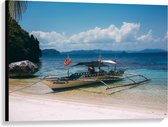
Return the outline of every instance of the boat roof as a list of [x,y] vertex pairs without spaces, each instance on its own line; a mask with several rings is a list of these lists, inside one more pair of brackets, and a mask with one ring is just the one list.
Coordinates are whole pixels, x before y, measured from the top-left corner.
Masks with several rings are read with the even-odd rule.
[[99,67],[108,66],[105,64],[115,64],[117,63],[111,60],[96,60],[98,61],[84,62],[80,62],[73,66],[77,66],[84,65],[89,67],[90,66],[97,67],[101,66]]
[[101,60],[102,63],[114,64],[118,64],[114,61],[110,60]]

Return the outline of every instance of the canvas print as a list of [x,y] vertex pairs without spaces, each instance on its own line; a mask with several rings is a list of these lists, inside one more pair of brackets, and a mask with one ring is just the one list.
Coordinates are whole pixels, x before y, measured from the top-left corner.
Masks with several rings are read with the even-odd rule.
[[165,118],[167,115],[167,41],[168,37],[167,26],[167,6],[157,5],[140,5],[118,4],[58,2],[20,1],[14,1],[10,0],[6,2],[6,121],[46,121],[69,120],[92,120],[115,119],[138,119]]

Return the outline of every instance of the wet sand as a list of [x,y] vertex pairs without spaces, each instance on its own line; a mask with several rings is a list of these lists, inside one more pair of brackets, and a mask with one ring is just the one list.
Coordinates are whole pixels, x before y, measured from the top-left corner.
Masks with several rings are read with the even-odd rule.
[[[94,88],[90,87],[78,88],[66,91],[53,92],[50,88],[40,82],[38,82],[38,78],[33,78],[29,79],[9,79],[9,93],[10,91],[9,100],[9,121],[29,121],[52,120],[79,120],[102,119],[133,119],[156,118],[165,118],[167,114],[167,89],[160,89],[160,87],[155,86],[157,90],[150,91],[151,87],[153,88],[153,86],[146,84],[137,87],[132,89],[127,89],[117,93],[110,95],[102,91],[104,88],[98,86]],[[31,86],[34,82],[36,84]]]

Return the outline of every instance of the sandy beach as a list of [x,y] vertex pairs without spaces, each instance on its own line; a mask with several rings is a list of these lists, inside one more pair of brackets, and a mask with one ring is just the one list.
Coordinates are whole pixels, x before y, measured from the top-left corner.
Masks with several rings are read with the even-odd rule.
[[[10,83],[9,108],[9,121],[30,121],[53,120],[78,120],[113,119],[133,119],[156,118],[164,118],[167,114],[167,110],[166,97],[161,99],[161,96],[155,95],[145,97],[147,94],[152,95],[148,91],[143,95],[134,90],[127,90],[127,92],[123,92],[116,94],[112,95],[108,95],[93,93],[91,93],[85,90],[78,89],[68,91],[58,92],[54,92],[45,85],[40,82],[33,86],[22,89],[18,91],[14,91],[14,90],[22,88],[21,85],[24,81],[25,86],[29,85],[32,83],[37,81],[37,79],[28,79],[24,80],[20,79],[10,79]],[[133,96],[135,91],[137,96]],[[147,87],[145,86],[138,86],[141,87]]]

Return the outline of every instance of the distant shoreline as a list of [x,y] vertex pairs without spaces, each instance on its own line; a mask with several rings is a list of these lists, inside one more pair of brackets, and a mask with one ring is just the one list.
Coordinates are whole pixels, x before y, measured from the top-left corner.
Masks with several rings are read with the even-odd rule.
[[122,51],[118,50],[120,51],[105,50],[96,49],[92,50],[74,50],[65,52],[61,52],[55,49],[43,49],[42,51],[42,55],[44,56],[48,55],[46,56],[51,55],[68,55],[66,54],[70,55],[75,54],[81,55],[96,54],[134,54],[149,53],[166,53],[167,55],[167,51],[166,50],[158,49],[146,49],[138,51],[131,51],[127,50],[129,51],[120,50]]

